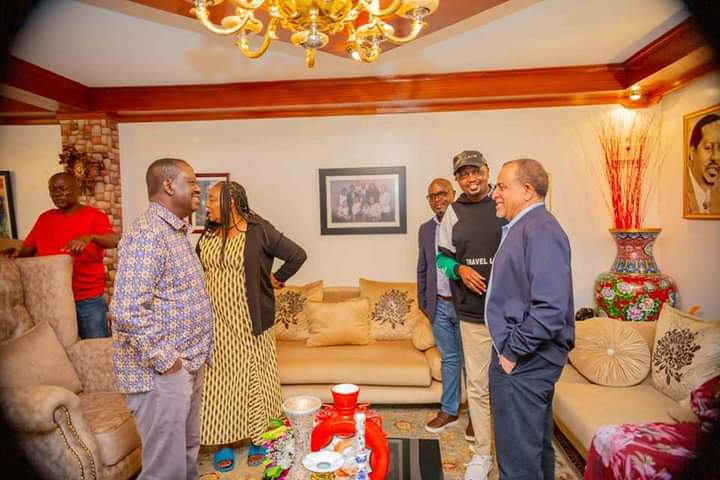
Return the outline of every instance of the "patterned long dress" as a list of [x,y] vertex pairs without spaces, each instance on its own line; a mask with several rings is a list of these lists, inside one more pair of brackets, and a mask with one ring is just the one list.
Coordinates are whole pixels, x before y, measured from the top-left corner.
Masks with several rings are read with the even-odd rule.
[[226,241],[224,262],[221,262],[222,238],[217,235],[206,235],[201,242],[201,261],[205,269],[206,286],[212,302],[215,321],[213,358],[211,367],[206,369],[202,406],[202,445],[225,445],[249,438],[256,438],[266,429],[269,419],[280,413],[281,395],[274,339],[270,329],[259,336],[253,336],[246,293],[244,260],[243,260],[246,234],[242,233]]

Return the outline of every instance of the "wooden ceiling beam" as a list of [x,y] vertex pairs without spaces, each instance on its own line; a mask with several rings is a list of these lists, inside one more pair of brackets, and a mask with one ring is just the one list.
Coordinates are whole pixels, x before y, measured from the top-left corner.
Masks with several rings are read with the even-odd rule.
[[705,40],[695,28],[691,19],[687,19],[666,33],[644,47],[627,59],[623,64],[626,71],[625,88],[630,87],[666,67],[680,60],[706,44]]
[[44,97],[56,100],[61,104],[61,108],[84,110],[88,110],[89,87],[60,75],[13,56],[7,56],[4,84]]
[[[59,114],[115,114],[119,121],[163,121],[195,119],[255,118],[422,112],[457,110],[582,105],[605,103],[621,103],[630,107],[641,107],[659,101],[663,95],[716,68],[701,37],[692,30],[691,22],[687,20],[642,49],[621,64],[595,65],[473,72],[372,77],[171,86],[107,87],[91,88],[16,58],[10,58],[6,84],[60,102]],[[627,88],[636,84],[641,84],[645,98],[638,103],[625,100]]]

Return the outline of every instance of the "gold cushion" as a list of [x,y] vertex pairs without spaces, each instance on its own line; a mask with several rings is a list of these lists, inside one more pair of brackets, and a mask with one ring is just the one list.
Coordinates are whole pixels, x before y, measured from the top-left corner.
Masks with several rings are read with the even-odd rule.
[[690,405],[690,399],[686,397],[686,399],[676,402],[672,407],[668,409],[668,414],[671,418],[677,422],[688,422],[699,423],[700,421],[693,411]]
[[595,384],[616,387],[625,387],[638,384],[646,378],[650,369],[651,356],[649,348],[642,335],[621,321],[608,318],[595,318],[576,323],[576,346],[569,354],[570,362],[582,375]]
[[54,331],[47,322],[42,322],[31,329],[23,335],[0,344],[0,387],[21,387],[31,385],[53,385],[63,387],[75,393],[81,392],[82,386],[80,380],[64,349],[60,343]]
[[652,365],[652,379],[656,388],[676,401],[689,397],[691,390],[713,377],[720,374],[720,321],[703,319],[682,312],[665,304],[662,309],[657,324]]
[[416,296],[416,283],[379,282],[361,278],[359,279],[360,295],[370,300],[371,336],[377,340],[404,339],[411,338],[420,313]]
[[310,301],[305,306],[309,331],[309,336],[306,342],[306,346],[357,345],[366,345],[371,343],[369,317],[369,302],[367,298],[359,298],[333,303],[316,302]]
[[651,385],[644,384],[622,388],[612,388],[586,383],[557,382],[553,402],[553,415],[559,422],[570,430],[587,452],[590,447],[591,439],[600,426],[610,424],[668,422],[672,421],[667,412],[674,402],[669,398],[659,392]]
[[418,320],[415,329],[414,328],[412,338],[413,344],[418,350],[425,351],[434,346],[435,346],[435,342],[430,321],[426,318],[424,314],[418,315]]
[[321,301],[323,297],[323,281],[319,280],[302,286],[286,286],[283,288],[275,291],[275,334],[277,339],[282,340],[306,340],[308,337],[308,328],[305,310],[305,306],[308,301]]
[[0,258],[0,343],[11,338],[18,337],[32,328],[34,324],[30,315],[25,307],[25,304],[21,274],[16,262],[12,260],[4,258]]
[[279,378],[282,385],[292,385],[352,383],[360,385],[427,387],[431,384],[430,370],[425,353],[418,351],[409,339],[395,341],[379,341],[372,344],[360,346],[331,346],[320,348],[306,347],[303,342],[277,341]]

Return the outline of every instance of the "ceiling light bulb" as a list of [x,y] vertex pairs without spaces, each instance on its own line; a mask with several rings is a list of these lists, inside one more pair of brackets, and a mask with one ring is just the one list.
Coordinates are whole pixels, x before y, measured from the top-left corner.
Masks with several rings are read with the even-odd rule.
[[642,94],[640,86],[636,85],[636,86],[631,87],[629,94],[629,99],[632,101],[637,101],[641,99],[642,98]]

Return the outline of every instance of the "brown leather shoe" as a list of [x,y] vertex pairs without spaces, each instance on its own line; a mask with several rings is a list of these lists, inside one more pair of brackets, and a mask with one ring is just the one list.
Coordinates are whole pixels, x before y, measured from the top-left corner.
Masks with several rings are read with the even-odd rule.
[[439,433],[443,431],[446,427],[456,425],[458,422],[458,416],[449,415],[441,410],[436,416],[426,424],[425,428],[427,432],[434,433]]
[[474,442],[475,440],[474,430],[471,421],[469,421],[467,427],[465,431],[465,437],[466,441],[470,442]]

